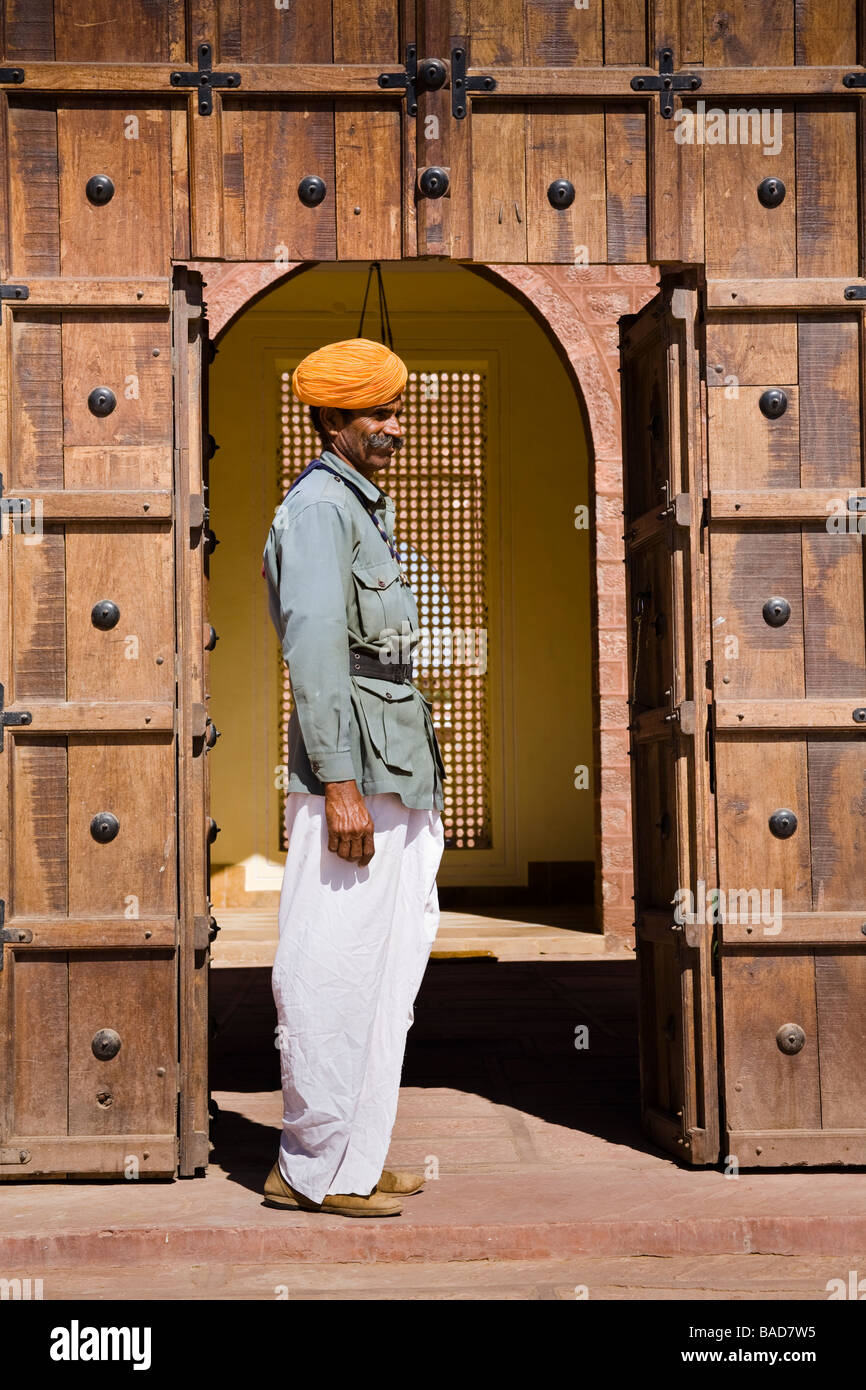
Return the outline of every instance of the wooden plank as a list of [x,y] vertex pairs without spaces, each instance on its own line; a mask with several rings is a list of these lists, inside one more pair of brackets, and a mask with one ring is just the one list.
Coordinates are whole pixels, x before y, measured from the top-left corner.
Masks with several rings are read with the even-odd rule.
[[[220,58],[223,64],[284,63],[306,61],[312,64],[330,64],[334,56],[334,31],[331,0],[292,0],[291,5],[279,11],[276,23],[273,11],[265,6],[242,4],[236,41],[227,50],[225,30],[221,40]],[[344,10],[339,16],[341,23],[341,42],[345,41],[343,28]]]
[[857,275],[859,268],[858,190],[857,185],[857,107],[822,102],[796,112],[796,225],[798,274],[811,277],[845,274]]
[[[247,64],[231,62],[230,68],[218,63],[218,70],[237,72],[241,80],[238,89],[245,95],[258,94],[363,97],[373,95],[396,105],[402,95],[397,89],[390,93],[377,87],[383,61],[390,65],[403,61],[395,56],[383,60],[332,64]],[[100,64],[99,69],[99,90],[106,95],[128,93],[163,97],[167,91],[186,93],[195,89],[172,87],[171,75],[178,67],[187,72],[195,71],[193,63],[142,63]],[[27,91],[35,93],[93,93],[94,71],[92,64],[36,63],[27,64]],[[610,84],[619,93],[628,92],[628,75],[624,74]],[[223,89],[216,89],[214,100],[215,109]]]
[[190,217],[190,245],[192,257],[197,259],[224,258],[224,230],[222,184],[223,170],[222,123],[220,115],[222,101],[218,90],[213,93],[213,114],[205,119],[198,114],[194,90],[189,102],[187,117],[189,163]]
[[844,702],[849,706],[847,726],[852,729],[851,707],[866,707],[866,628],[864,624],[863,537],[857,534],[828,534],[825,529],[803,529],[803,576],[806,694],[811,697],[846,697]]
[[838,64],[857,65],[857,20],[856,7],[847,0],[795,0],[795,64],[802,65]]
[[[11,1047],[10,1068],[6,1073],[11,1082],[11,1102],[10,1129],[27,1137],[64,1134],[67,1126],[68,1012],[67,965],[65,956],[36,951],[20,956],[17,950],[6,946],[4,963],[5,987],[9,993],[12,1033],[20,1045]],[[20,1046],[22,1039],[28,1040],[29,1046]]]
[[[850,497],[852,502],[858,497],[866,498],[866,491],[860,488],[843,489],[837,488],[793,488],[782,487],[757,489],[719,489],[712,492],[709,501],[709,519],[715,523],[731,521],[789,524],[793,522],[825,521],[838,515],[841,503],[846,509]],[[852,527],[855,532],[860,519],[853,510],[849,516],[840,517],[840,529]]]
[[[120,528],[84,522],[66,531],[67,633],[67,698],[72,701],[105,699],[171,701],[176,678],[174,668],[175,637],[172,607],[173,569],[173,540],[170,529],[126,525]],[[101,630],[90,620],[94,606],[108,598],[120,609],[117,626]]]
[[866,994],[866,955],[861,949],[857,952],[817,952],[815,958],[815,967],[820,1059],[822,1122],[824,1129],[852,1129],[860,1124],[866,1111],[866,1072],[860,1063],[866,1048],[866,1011],[862,1005]]
[[4,669],[12,688],[5,691],[6,704],[39,698],[57,701],[66,699],[66,637],[65,544],[62,532],[45,528],[38,544],[15,544],[11,567],[11,593],[14,624],[11,659]]
[[642,66],[647,63],[647,0],[604,0],[604,64],[624,64]]
[[169,57],[172,27],[170,14],[179,10],[183,13],[183,0],[172,0],[159,6],[137,5],[131,7],[122,24],[118,23],[117,9],[112,0],[86,0],[86,6],[71,0],[57,0],[54,11],[55,55],[58,61],[71,62],[86,60],[92,62],[133,62],[145,56],[149,59],[165,61]]
[[755,1131],[730,1131],[728,1138],[729,1151],[737,1155],[742,1167],[786,1167],[852,1165],[866,1165],[866,1129],[827,1131],[779,1130],[775,1132]]
[[192,548],[187,541],[192,510],[209,479],[209,465],[200,445],[207,432],[207,373],[203,359],[208,326],[201,313],[202,278],[179,267],[176,273],[173,312],[173,409],[177,457],[175,476],[175,621],[177,649],[177,716],[176,771],[178,794],[178,860],[180,919],[178,963],[178,994],[180,1015],[178,1113],[180,1174],[191,1175],[207,1163],[208,1099],[208,953],[197,949],[196,919],[209,916],[209,852],[205,837],[209,797],[209,760],[193,747],[193,737],[203,731],[203,718],[209,690],[206,684],[208,658],[201,639],[207,618],[208,560],[201,540]]
[[526,115],[523,106],[507,103],[498,103],[472,115],[472,204],[473,256],[476,260],[496,263],[525,262],[527,258],[527,206],[525,160],[526,143],[525,130]]
[[[640,66],[569,69],[565,68],[502,66],[479,62],[471,45],[469,75],[490,76],[496,81],[495,94],[499,98],[566,99],[581,97],[635,98],[630,82],[634,76],[658,77],[657,66]],[[746,98],[750,107],[762,97],[780,99],[802,96],[849,95],[843,80],[852,70],[851,65],[806,67],[753,66],[721,67],[710,64],[700,68],[700,99],[708,102],[733,98]],[[482,109],[493,94],[480,91],[471,98]],[[644,95],[644,104],[649,108],[658,101],[657,93],[648,88]],[[698,74],[698,64],[693,67],[684,60],[682,65]],[[252,81],[256,83],[261,80],[254,74]]]
[[[785,527],[769,531],[719,532],[711,538],[711,581],[713,624],[713,658],[717,695],[724,695],[722,711],[717,704],[717,728],[722,717],[732,716],[731,727],[746,726],[746,716],[755,701],[770,702],[780,711],[786,699],[798,708],[805,694],[804,679],[801,539],[797,527]],[[763,605],[774,595],[789,601],[792,615],[782,627],[773,627],[764,620]]]
[[187,130],[188,115],[186,106],[176,103],[170,108],[171,179],[172,195],[172,257],[178,259],[191,258],[190,198],[188,137]]
[[401,254],[401,111],[359,103],[339,101],[335,106],[337,245],[339,259],[399,259]]
[[[781,890],[785,911],[803,911],[813,907],[809,825],[810,817],[806,740],[802,735],[793,734],[784,742],[757,734],[749,736],[718,731],[715,741],[719,884],[727,889],[759,887]],[[799,819],[796,834],[786,839],[778,839],[769,830],[769,817],[780,808],[792,809]]]
[[527,60],[525,50],[525,8],[523,0],[471,0],[471,44],[469,52],[470,60],[473,66],[486,67],[493,65],[506,67],[513,66],[521,67]]
[[855,911],[864,909],[862,862],[863,835],[866,828],[866,800],[863,795],[866,784],[866,741],[861,737],[808,739],[808,783],[813,907],[830,911]]
[[[227,260],[247,260],[246,235],[247,205],[244,154],[244,126],[247,107],[240,102],[220,103],[219,115],[222,125],[222,214],[224,233],[224,255]],[[251,183],[250,192],[251,197],[261,181],[271,181],[275,170],[282,174],[282,158],[272,158],[258,168],[259,179]],[[286,146],[275,146],[282,157],[285,153]],[[281,182],[280,192],[285,192]],[[271,27],[279,31],[279,25]]]
[[8,99],[8,181],[11,234],[10,257],[10,274],[12,278],[59,275],[60,270],[60,226],[57,135],[57,113],[53,108],[34,99],[25,102],[20,97]]
[[[170,732],[143,737],[138,734],[69,733],[68,737],[69,815],[69,911],[71,915],[122,915],[127,908],[150,916],[164,914],[176,899],[174,742]],[[100,843],[90,834],[91,819],[99,812],[110,812],[119,820],[119,832],[110,842]]]
[[[611,23],[609,16],[603,16],[601,4],[577,8],[571,0],[535,0],[525,7],[525,61],[532,66],[550,65],[576,67],[602,63],[603,53],[603,22]],[[473,19],[479,0],[472,0]]]
[[[852,710],[855,706],[854,697],[846,699],[816,698],[782,700],[752,698],[738,699],[727,696],[714,704],[717,729],[784,730],[844,730],[848,732],[859,726],[852,718]],[[866,674],[864,674],[861,697],[866,708]]]
[[[827,307],[847,307],[845,293],[848,287],[860,287],[866,289],[866,280],[856,276],[841,278],[810,278],[788,279],[784,275],[777,279],[746,278],[734,280],[717,278],[713,275],[707,275],[707,308],[747,309],[762,307],[794,310]],[[866,301],[854,301],[851,307],[865,307]],[[785,244],[786,257],[788,244],[787,238]]]
[[705,325],[706,343],[707,382],[709,386],[729,389],[733,386],[783,386],[796,385],[798,381],[798,322],[796,314],[775,312],[766,316],[756,317],[746,324],[741,317],[732,314],[711,316]]
[[63,486],[62,328],[59,315],[28,316],[15,314],[11,322],[9,423],[10,427],[9,475],[3,474],[6,484],[37,489]]
[[[721,965],[725,1050],[725,1107],[728,1125],[733,1131],[821,1130],[818,1033],[813,955],[779,953],[751,955],[737,953],[723,956]],[[777,1030],[787,1023],[798,1024],[806,1033],[806,1045],[797,1054],[783,1054],[776,1041]],[[748,1161],[743,1152],[732,1147],[743,1165]]]
[[178,922],[173,916],[113,919],[105,917],[56,917],[16,916],[6,920],[7,927],[29,931],[33,940],[6,946],[20,960],[30,959],[34,953],[51,949],[66,952],[101,949],[126,949],[134,947],[164,948],[177,946]]
[[632,107],[608,105],[605,109],[605,165],[606,185],[607,259],[612,263],[645,262],[647,258],[648,211],[647,196],[647,125],[645,111]]
[[861,483],[860,408],[859,315],[841,313],[801,315],[798,322],[801,480],[804,487],[840,487],[856,491]]
[[3,756],[10,766],[11,802],[11,883],[7,908],[10,912],[58,917],[67,913],[67,752],[64,738],[40,737],[28,741],[26,745],[11,740],[11,752]]
[[177,1139],[163,1134],[132,1134],[97,1136],[71,1136],[37,1137],[34,1141],[27,1136],[9,1138],[7,1147],[23,1149],[28,1155],[27,1164],[0,1164],[0,1177],[21,1180],[33,1176],[65,1176],[67,1169],[74,1174],[121,1175],[129,1172],[129,1154],[134,1154],[139,1164],[140,1173],[150,1176],[174,1175],[177,1167]]
[[704,61],[708,67],[715,67],[751,65],[757,68],[767,66],[794,66],[794,14],[790,0],[765,0],[758,9],[748,0],[727,0],[723,11],[714,4],[705,4]]
[[[783,108],[778,127],[780,149],[772,154],[772,146],[739,139],[729,144],[730,116],[725,124],[725,143],[710,143],[710,129],[706,133],[705,159],[706,237],[706,273],[708,279],[756,278],[790,278],[797,274],[796,247],[795,127],[793,111]],[[767,177],[779,179],[786,185],[786,196],[779,206],[767,208],[758,201],[757,186]],[[730,235],[735,225],[739,234]]]
[[[64,307],[93,308],[124,307],[139,309],[168,308],[170,295],[170,279],[162,277],[142,277],[131,279],[122,277],[88,278],[49,278],[27,277],[28,296],[26,310],[44,307]],[[12,310],[17,317],[27,312],[22,308]],[[45,322],[47,317],[41,313],[38,321]]]
[[658,103],[650,103],[647,117],[649,144],[649,259],[663,263],[702,263],[705,259],[705,244],[709,245],[709,228],[714,226],[715,211],[710,207],[709,182],[706,191],[706,222],[708,230],[705,237],[705,179],[709,179],[714,160],[706,159],[703,143],[680,143],[675,139],[672,120],[661,117]]
[[[783,902],[780,916],[776,921],[772,893],[750,915],[753,920],[723,921],[719,925],[720,938],[725,946],[748,946],[750,951],[757,949],[778,951],[781,946],[806,946],[823,947],[844,946],[862,948],[864,913],[837,913],[815,912],[793,913],[785,911]],[[738,908],[738,915],[743,916],[745,909]]]
[[[4,503],[22,500],[30,503],[30,514],[35,517],[40,514],[48,521],[71,520],[135,520],[164,521],[171,518],[171,494],[168,489],[150,490],[142,489],[120,490],[107,495],[94,487],[77,489],[42,489],[36,494],[33,489],[14,488],[4,492]],[[99,450],[100,460],[104,460],[105,452],[122,452]]]
[[710,497],[714,498],[717,488],[727,491],[773,487],[797,489],[800,479],[798,387],[787,388],[788,405],[784,415],[771,419],[766,418],[759,407],[761,387],[741,387],[736,397],[717,390],[708,393],[707,413],[709,443]]
[[[260,101],[242,103],[242,153],[230,157],[242,162],[242,177],[233,177],[232,194],[240,196],[245,217],[245,256],[252,260],[275,260],[334,259],[336,255],[336,214],[338,197],[335,179],[335,117],[331,106]],[[305,207],[297,193],[301,180],[313,174],[324,181],[327,195],[317,207]],[[341,204],[343,220],[357,221],[351,209]],[[388,112],[382,130],[393,121],[393,113]]]
[[[171,218],[140,216],[142,207],[172,208],[170,107],[166,103],[136,106],[127,99],[101,96],[97,105],[60,106],[57,112],[61,246],[60,265],[63,276],[82,277],[98,267],[102,275],[164,275],[172,250]],[[109,203],[94,205],[86,195],[86,185],[94,169],[112,179],[115,191]]]
[[54,0],[13,0],[5,6],[5,43],[6,61],[13,62],[37,58],[52,62],[55,56],[54,37]]
[[[34,735],[101,730],[106,733],[138,732],[166,732],[174,728],[174,707],[172,703],[149,700],[120,700],[72,699],[68,701],[55,701],[34,698],[20,688],[25,683],[19,679],[19,693],[15,701],[6,707],[13,711],[26,709],[32,716],[32,724],[9,730],[7,736],[30,739]],[[60,676],[65,676],[60,666]]]
[[[69,959],[69,1133],[85,1135],[141,1131],[173,1137],[176,1131],[177,1080],[177,1029],[174,952],[147,950],[133,956],[120,952],[78,952]],[[121,1036],[121,1045],[115,1056],[106,1060],[94,1054],[91,1044],[96,1032],[110,1028]]]
[[[605,120],[602,106],[564,103],[559,107],[528,111],[526,118],[526,255],[531,263],[605,263],[607,256],[605,165]],[[558,178],[566,178],[580,191],[568,209],[556,209],[549,201],[546,190]]]
[[[170,325],[165,315],[153,310],[122,317],[110,312],[69,310],[64,314],[62,334],[64,382],[64,446],[169,446],[172,440],[170,414]],[[88,406],[89,391],[96,385],[112,389],[117,406],[106,416],[95,415]],[[89,383],[87,391],[75,386],[77,382]]]
[[[397,6],[389,0],[331,0],[333,27],[333,59],[335,63],[358,63],[368,61],[374,57],[379,61],[390,63],[401,61],[397,17]],[[323,19],[320,12],[319,23]]]

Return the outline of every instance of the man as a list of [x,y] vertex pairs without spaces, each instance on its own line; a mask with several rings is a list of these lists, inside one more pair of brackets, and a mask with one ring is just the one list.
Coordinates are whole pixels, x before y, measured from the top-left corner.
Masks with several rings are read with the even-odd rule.
[[438,924],[436,874],[442,854],[442,764],[428,703],[411,681],[411,653],[418,640],[418,612],[394,542],[394,505],[377,484],[403,442],[400,421],[407,366],[384,345],[360,338],[330,344],[304,358],[291,379],[295,396],[308,405],[324,446],[278,506],[263,555],[270,611],[289,670],[295,707],[289,725],[289,773],[286,818],[288,849],[279,909],[280,938],[272,978],[278,1021],[284,1117],[279,1157],[264,1186],[266,1205],[355,1216],[399,1215],[403,1196],[421,1189],[424,1174],[383,1169],[395,1118],[407,1030]]

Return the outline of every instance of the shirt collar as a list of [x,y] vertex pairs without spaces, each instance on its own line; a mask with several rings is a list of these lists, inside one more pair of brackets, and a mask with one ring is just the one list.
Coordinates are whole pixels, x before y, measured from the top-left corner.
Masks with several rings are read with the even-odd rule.
[[374,505],[379,506],[384,502],[386,506],[389,499],[381,489],[356,469],[330,450],[323,450],[320,457],[343,477],[354,484]]

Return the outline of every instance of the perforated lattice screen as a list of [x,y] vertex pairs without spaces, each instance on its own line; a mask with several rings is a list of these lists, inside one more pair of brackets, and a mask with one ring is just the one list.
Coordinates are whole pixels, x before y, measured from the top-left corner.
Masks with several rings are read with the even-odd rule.
[[[385,486],[396,504],[396,539],[418,605],[422,639],[415,656],[415,683],[432,703],[434,721],[447,773],[443,817],[446,848],[479,849],[491,846],[490,824],[486,561],[486,376],[475,371],[412,372],[405,388],[403,422],[406,444],[389,466]],[[306,408],[291,394],[291,369],[281,373],[279,484],[283,496],[302,469],[322,449]],[[288,672],[281,656],[281,762],[287,759],[287,723],[293,707]],[[281,848],[286,847],[281,803]]]

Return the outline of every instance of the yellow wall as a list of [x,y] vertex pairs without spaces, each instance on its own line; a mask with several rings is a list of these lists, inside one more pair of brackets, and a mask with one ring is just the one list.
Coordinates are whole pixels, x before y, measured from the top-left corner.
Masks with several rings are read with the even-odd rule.
[[[576,395],[550,341],[528,312],[506,292],[463,267],[441,261],[383,264],[395,346],[420,371],[453,360],[484,359],[489,365],[490,630],[488,660],[492,730],[495,845],[493,851],[446,852],[439,883],[524,883],[528,861],[593,859],[592,791],[574,789],[574,765],[591,763],[591,655],[588,532],[574,526],[574,508],[588,500],[586,439]],[[368,266],[356,263],[316,266],[277,287],[242,315],[223,337],[211,376],[211,430],[220,446],[211,465],[211,524],[221,542],[211,561],[211,619],[221,638],[211,659],[211,715],[222,734],[211,757],[211,811],[222,829],[212,853],[213,865],[245,863],[247,889],[279,887],[278,810],[274,779],[278,763],[278,644],[268,616],[260,553],[277,503],[278,375],[281,366],[325,342],[355,336]],[[378,337],[378,320],[368,316],[364,334]]]

